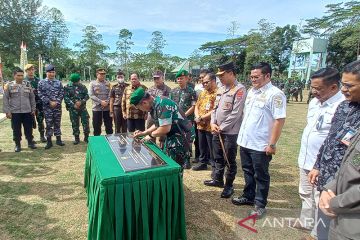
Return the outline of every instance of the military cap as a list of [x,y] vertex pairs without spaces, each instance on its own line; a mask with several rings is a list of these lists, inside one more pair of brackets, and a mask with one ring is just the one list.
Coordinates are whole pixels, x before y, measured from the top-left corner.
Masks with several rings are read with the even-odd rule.
[[69,79],[70,79],[71,82],[78,82],[79,81],[81,77],[80,78],[80,74],[76,73],[72,73],[74,74],[71,74]]
[[51,64],[50,64],[46,66],[45,69],[46,72],[55,71],[55,66]]
[[33,64],[26,64],[24,68],[25,71],[30,69],[35,67],[34,66]]
[[142,99],[143,98],[145,94],[145,90],[141,87],[138,87],[130,96],[130,104],[135,105],[139,104]]
[[106,72],[105,68],[98,68],[97,70],[96,68],[96,73],[101,73],[99,72],[103,73],[107,73]]
[[163,77],[164,75],[162,71],[158,70],[159,71],[155,71],[153,74],[153,78],[158,77]]
[[227,71],[232,71],[236,68],[235,67],[233,62],[230,62],[219,66],[218,69],[218,73],[217,71],[216,75],[221,75],[225,73]]
[[182,69],[178,71],[175,77],[178,78],[182,76],[188,76],[189,75],[188,71],[184,70],[186,69]]

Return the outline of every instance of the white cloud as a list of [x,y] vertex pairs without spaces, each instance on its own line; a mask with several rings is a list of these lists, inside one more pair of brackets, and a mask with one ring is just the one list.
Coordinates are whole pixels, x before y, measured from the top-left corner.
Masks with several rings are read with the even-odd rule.
[[153,1],[137,0],[127,1],[105,0],[101,1],[89,0],[44,0],[44,4],[51,7],[56,7],[62,11],[67,21],[77,23],[83,26],[91,24],[97,26],[101,33],[117,32],[120,28],[137,29],[141,29],[149,31],[161,30],[218,33],[226,33],[226,29],[233,20],[240,22],[240,29],[243,34],[255,26],[260,19],[265,18],[279,25],[292,24],[298,24],[301,19],[310,18],[323,15],[324,8],[325,4],[338,1],[319,1],[307,0],[299,1],[269,0],[247,1],[225,0],[221,1],[215,0],[163,0]]

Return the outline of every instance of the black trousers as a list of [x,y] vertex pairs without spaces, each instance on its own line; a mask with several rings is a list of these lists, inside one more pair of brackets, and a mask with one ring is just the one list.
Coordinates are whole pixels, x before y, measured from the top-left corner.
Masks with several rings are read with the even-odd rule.
[[[195,130],[194,149],[195,147],[195,159],[200,159],[200,153],[201,155],[200,150],[199,137],[198,135],[197,124],[194,122],[193,122]],[[207,157],[209,157],[208,155]]]
[[[232,186],[237,172],[236,153],[237,155],[237,144],[236,142],[238,135],[222,134],[221,135],[225,150],[225,153],[223,152],[220,140],[220,135],[213,135],[212,143],[215,165],[214,180],[223,181],[224,172],[225,170],[225,166],[227,166],[227,170],[225,175],[226,181],[226,186]],[[228,164],[224,157],[224,154],[226,154],[229,162]]]
[[104,122],[106,134],[112,134],[113,132],[112,123],[112,119],[110,116],[110,112],[108,111],[93,111],[93,120],[94,136],[98,136],[102,134],[101,133],[102,122]]
[[199,162],[203,164],[207,164],[210,163],[213,168],[215,168],[215,164],[213,156],[212,145],[212,140],[213,134],[212,136],[211,132],[203,130],[197,130],[198,134],[199,152],[200,150],[199,158]]
[[11,124],[13,131],[13,140],[18,144],[20,143],[22,135],[21,128],[23,125],[25,137],[28,141],[32,141],[33,139],[33,134],[32,136],[33,131],[32,127],[33,123],[33,119],[31,113],[12,113]]
[[114,113],[113,113],[115,128],[115,133],[126,133],[127,131],[127,122],[123,117],[122,110],[121,106],[114,106]]
[[266,153],[242,147],[240,147],[240,155],[242,167],[244,174],[245,185],[243,192],[243,197],[244,197],[251,201],[255,201],[255,205],[259,207],[264,208],[267,204],[267,199],[270,185],[269,164],[272,158],[271,154],[270,156],[266,155]]
[[128,131],[130,132],[134,132],[136,130],[145,131],[145,119],[127,119],[127,123]]

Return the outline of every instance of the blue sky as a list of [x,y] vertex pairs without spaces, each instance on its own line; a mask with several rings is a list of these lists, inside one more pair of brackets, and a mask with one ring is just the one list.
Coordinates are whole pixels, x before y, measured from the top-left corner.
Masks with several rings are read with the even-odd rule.
[[55,7],[61,10],[65,17],[70,33],[68,44],[72,48],[74,43],[81,41],[82,29],[87,25],[94,25],[103,36],[104,41],[114,52],[119,30],[125,27],[133,32],[133,40],[135,44],[132,48],[132,52],[145,52],[153,31],[161,31],[167,43],[164,52],[168,54],[187,57],[205,42],[223,40],[227,38],[227,29],[232,21],[236,21],[240,24],[239,33],[241,35],[256,27],[259,20],[263,18],[280,26],[291,24],[299,25],[305,19],[324,16],[326,4],[342,2],[338,0],[334,1],[330,0],[325,1],[319,0],[259,0],[255,1],[231,0],[184,0],[180,1],[174,0],[163,0],[153,1],[137,0],[127,1],[105,0],[101,1],[91,0],[43,0],[43,4],[49,7]]

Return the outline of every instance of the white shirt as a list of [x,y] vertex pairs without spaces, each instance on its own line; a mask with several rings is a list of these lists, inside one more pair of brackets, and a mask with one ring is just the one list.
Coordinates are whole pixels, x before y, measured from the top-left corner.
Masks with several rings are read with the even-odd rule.
[[309,106],[307,117],[307,124],[304,130],[302,135],[300,153],[299,152],[298,163],[299,167],[306,170],[311,170],[316,161],[317,155],[321,146],[326,138],[329,132],[331,126],[331,122],[335,112],[338,106],[341,102],[345,100],[344,96],[340,91],[322,104],[317,98],[312,99]]
[[286,116],[286,96],[281,90],[274,86],[270,82],[259,89],[252,88],[250,89],[246,98],[244,112],[244,116],[237,140],[237,144],[243,147],[258,151],[264,152],[266,147],[269,143],[270,138],[273,125],[275,120],[287,117]]

